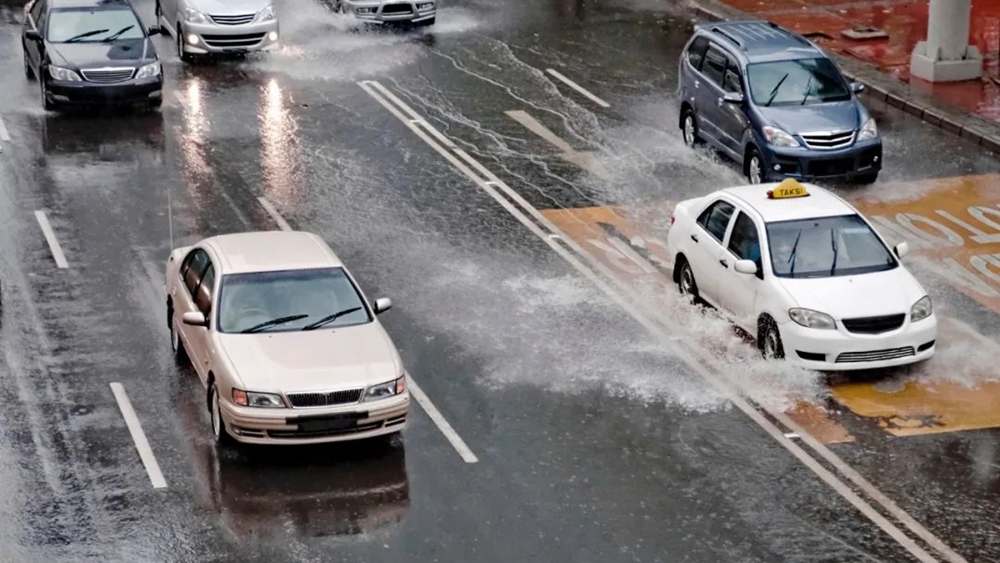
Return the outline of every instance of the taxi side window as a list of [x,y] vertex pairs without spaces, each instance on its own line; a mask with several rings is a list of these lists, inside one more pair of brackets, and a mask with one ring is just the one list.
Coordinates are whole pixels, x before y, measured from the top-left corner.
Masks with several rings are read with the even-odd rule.
[[688,51],[688,62],[695,70],[700,70],[701,65],[708,47],[708,39],[703,36],[698,36],[693,42]]
[[733,205],[723,200],[719,200],[708,207],[698,218],[697,223],[713,236],[718,242],[722,243],[730,220],[735,210]]
[[196,249],[189,254],[182,265],[181,270],[181,276],[186,286],[192,297],[196,296],[196,291],[206,267],[210,262],[207,254],[204,250]]
[[200,282],[194,294],[195,299],[195,303],[199,310],[208,318],[210,314],[212,301],[214,292],[215,274],[213,265],[209,263],[207,269],[202,277]]
[[745,260],[750,260],[757,262],[760,258],[760,248],[758,231],[753,221],[746,213],[740,212],[735,221],[728,245],[728,250],[734,254],[738,259]]
[[722,86],[724,76],[727,65],[727,59],[726,55],[712,46],[708,51],[705,57],[701,70],[705,77],[717,86]]

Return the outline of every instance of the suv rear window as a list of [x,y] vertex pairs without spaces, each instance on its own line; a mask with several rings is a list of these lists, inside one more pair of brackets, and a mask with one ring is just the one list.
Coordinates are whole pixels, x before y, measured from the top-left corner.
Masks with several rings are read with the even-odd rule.
[[815,58],[750,64],[746,67],[751,96],[755,104],[764,106],[800,104],[800,105],[849,100],[851,96],[846,83],[836,66],[828,58]]
[[699,70],[706,51],[708,47],[709,43],[707,38],[703,36],[698,36],[692,43],[688,51],[688,61],[692,67]]

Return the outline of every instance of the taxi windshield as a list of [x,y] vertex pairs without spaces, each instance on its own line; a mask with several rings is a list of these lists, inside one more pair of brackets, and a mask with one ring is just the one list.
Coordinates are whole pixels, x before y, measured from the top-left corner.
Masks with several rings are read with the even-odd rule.
[[767,223],[766,228],[773,271],[776,276],[790,278],[819,278],[860,274],[890,270],[897,266],[897,260],[865,221],[857,214],[849,215]]
[[317,328],[331,328],[366,323],[371,319],[358,291],[342,268],[315,269],[226,275],[222,278],[219,302],[219,331],[225,333],[273,332],[311,330]]

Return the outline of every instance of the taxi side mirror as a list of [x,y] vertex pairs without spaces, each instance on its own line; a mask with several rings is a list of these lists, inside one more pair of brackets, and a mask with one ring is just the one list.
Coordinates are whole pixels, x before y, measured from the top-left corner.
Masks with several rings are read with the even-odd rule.
[[897,258],[902,259],[906,255],[907,255],[909,251],[909,247],[907,242],[901,242],[894,247],[894,253],[896,254]]
[[375,300],[373,309],[376,315],[377,315],[389,310],[392,306],[392,301],[388,298],[379,298]]
[[738,273],[750,275],[755,275],[757,272],[757,266],[755,262],[751,260],[738,260],[735,264],[734,268]]

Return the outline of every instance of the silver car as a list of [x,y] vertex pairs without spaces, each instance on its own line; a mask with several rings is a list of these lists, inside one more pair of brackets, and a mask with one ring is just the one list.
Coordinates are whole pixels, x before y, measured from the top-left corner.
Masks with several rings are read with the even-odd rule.
[[432,0],[334,0],[334,9],[339,12],[352,15],[360,21],[375,23],[407,22],[423,25],[434,25],[436,17],[436,2]]
[[179,57],[185,62],[193,55],[201,55],[231,53],[242,53],[275,49],[279,44],[279,30],[277,14],[271,0],[156,0],[156,16],[162,27],[174,37]]

